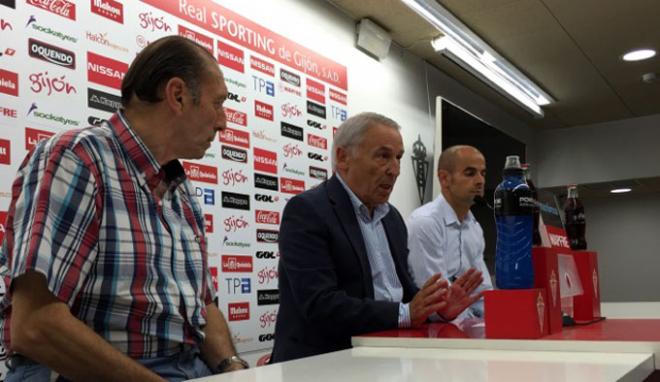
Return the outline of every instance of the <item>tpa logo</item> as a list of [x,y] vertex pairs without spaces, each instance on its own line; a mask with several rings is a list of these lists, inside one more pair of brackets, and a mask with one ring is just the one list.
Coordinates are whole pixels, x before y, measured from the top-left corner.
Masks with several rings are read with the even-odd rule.
[[280,213],[276,211],[256,210],[255,213],[255,222],[258,224],[265,224],[280,225]]
[[204,182],[206,183],[217,184],[218,182],[217,168],[215,167],[187,162],[184,161],[182,164],[184,168],[185,173],[187,177],[194,181]]
[[251,68],[273,77],[275,74],[275,70],[274,65],[266,61],[254,56],[250,56],[250,62]]
[[225,232],[234,232],[248,228],[249,224],[247,220],[242,216],[238,217],[233,215],[224,219],[223,223]]
[[228,303],[228,321],[238,321],[249,320],[250,314],[249,302],[240,302],[236,303]]
[[170,32],[172,28],[169,24],[165,21],[163,16],[154,16],[150,10],[149,12],[143,12],[138,15],[140,22],[139,24],[142,29],[153,31],[157,31]]
[[274,203],[279,201],[279,196],[275,195],[256,194],[254,195],[255,201],[269,203]]
[[255,147],[253,150],[254,158],[254,170],[266,172],[273,174],[277,174],[277,153]]
[[311,134],[307,134],[307,141],[308,145],[314,147],[322,149],[327,149],[327,140],[324,138]]
[[0,164],[7,164],[7,165],[11,164],[11,144],[10,140],[0,139]]
[[117,89],[121,89],[121,82],[128,69],[128,65],[122,62],[90,52],[87,52],[87,58],[88,62],[87,65],[88,81]]
[[284,146],[283,145],[284,156],[287,158],[292,158],[301,156],[303,153],[302,149],[296,144],[294,145],[289,143]]
[[18,74],[13,72],[2,69],[0,69],[0,93],[2,93],[13,96],[18,96],[19,90]]
[[66,18],[72,20],[76,20],[76,7],[74,3],[66,0],[26,0],[26,3],[36,7]]
[[249,273],[253,271],[253,260],[251,256],[229,255],[223,255],[221,258],[221,266],[222,272],[226,272]]
[[254,90],[260,93],[264,93],[269,96],[274,97],[275,95],[275,90],[274,83],[272,82],[253,75],[253,82]]
[[257,230],[256,234],[257,240],[258,242],[265,243],[277,243],[279,238],[279,231],[272,230],[258,229]]
[[91,11],[96,14],[118,23],[123,24],[123,5],[117,1],[111,0],[92,0],[91,5]]
[[32,38],[28,38],[28,52],[29,56],[43,61],[74,70],[76,67],[76,61],[75,54],[70,51]]
[[286,103],[281,106],[282,117],[285,118],[295,117],[299,117],[303,114],[299,107],[297,105],[290,103]]
[[300,180],[293,179],[287,178],[280,178],[280,191],[284,193],[295,194],[299,194],[305,190],[305,185],[304,181]]
[[321,83],[315,81],[308,78],[306,81],[307,98],[325,104],[325,86]]
[[258,173],[254,173],[254,181],[255,187],[274,191],[278,191],[278,181],[277,177],[270,176]]
[[53,92],[70,94],[71,93],[77,93],[76,88],[67,81],[66,75],[56,76],[50,76],[48,72],[32,73],[28,77],[31,83],[30,89],[36,93],[47,92],[46,95],[50,96]]
[[235,170],[230,168],[222,172],[223,185],[228,185],[235,186],[238,184],[244,184],[247,182],[248,178],[243,172],[242,170],[235,171]]
[[247,114],[233,109],[228,108],[224,108],[225,113],[228,122],[242,126],[246,127],[247,125]]
[[218,51],[217,54],[218,63],[222,66],[243,73],[244,71],[244,52],[241,50],[223,42],[218,41],[217,46]]
[[47,131],[30,128],[26,127],[25,130],[25,147],[26,151],[29,151],[42,140],[48,139],[56,133]]
[[219,135],[220,142],[232,145],[234,145],[246,148],[250,148],[250,134],[247,132],[233,129],[229,128],[225,128]]
[[274,113],[273,106],[259,101],[255,99],[255,105],[254,110],[255,116],[264,119],[271,121],[273,121],[274,117]]
[[178,34],[196,43],[201,46],[207,50],[213,55],[213,39],[210,37],[187,28],[179,24],[178,29]]
[[340,121],[344,121],[346,120],[348,115],[346,110],[336,106],[332,105],[331,107],[332,113],[332,117],[336,120]]
[[235,277],[225,277],[226,285],[226,289],[228,294],[236,294],[240,293],[243,294],[251,293],[251,282],[250,278],[246,277],[239,278]]
[[204,223],[205,233],[213,233],[214,231],[214,222],[213,215],[211,214],[204,214]]
[[203,201],[205,205],[215,205],[215,190],[207,188],[205,188],[195,187],[195,196],[201,198],[203,198]]
[[339,103],[345,105],[347,105],[347,95],[336,91],[331,88],[329,88],[329,95],[331,100]]
[[221,149],[222,159],[228,160],[240,163],[247,163],[247,151],[239,149],[228,146],[222,145]]

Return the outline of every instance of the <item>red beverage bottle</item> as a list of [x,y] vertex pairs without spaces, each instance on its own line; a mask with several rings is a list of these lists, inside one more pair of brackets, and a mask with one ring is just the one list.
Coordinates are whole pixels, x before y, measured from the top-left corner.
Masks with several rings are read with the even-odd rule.
[[533,218],[533,222],[532,241],[533,246],[539,246],[542,244],[539,229],[540,209],[538,203],[538,192],[531,178],[531,174],[529,168],[529,164],[525,163],[520,166],[522,167],[526,182],[527,183],[532,194],[532,198],[534,199]]
[[578,196],[577,185],[568,185],[568,193],[564,208],[565,216],[565,228],[571,249],[578,250],[582,250],[587,249],[587,243],[585,238],[586,228],[586,223],[584,209],[583,205]]

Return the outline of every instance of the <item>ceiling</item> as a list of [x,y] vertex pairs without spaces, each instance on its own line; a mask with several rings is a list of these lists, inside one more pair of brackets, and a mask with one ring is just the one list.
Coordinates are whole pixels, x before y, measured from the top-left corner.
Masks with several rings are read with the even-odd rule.
[[640,62],[624,62],[620,58],[623,53],[635,48],[650,47],[660,51],[660,0],[437,0],[493,48],[552,96],[557,102],[544,107],[545,117],[539,119],[488,86],[448,59],[432,50],[430,40],[442,34],[398,0],[327,0],[355,20],[367,17],[390,32],[395,43],[420,57],[530,126],[542,128],[562,128],[656,114],[660,114],[660,79],[650,85],[641,81],[643,73],[656,72],[660,78],[660,57]]

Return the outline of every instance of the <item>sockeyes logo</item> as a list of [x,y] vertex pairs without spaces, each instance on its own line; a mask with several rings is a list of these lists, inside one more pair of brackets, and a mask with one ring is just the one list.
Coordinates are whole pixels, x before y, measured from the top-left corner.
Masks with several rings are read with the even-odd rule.
[[75,54],[68,50],[31,38],[28,38],[28,52],[29,56],[38,59],[57,65],[74,70],[76,67],[76,63]]
[[183,161],[182,164],[184,168],[185,173],[187,177],[194,181],[204,182],[213,184],[217,184],[218,182],[217,168],[210,166]]
[[280,213],[276,211],[255,210],[255,222],[258,224],[265,224],[280,225]]
[[257,229],[256,237],[258,242],[267,243],[277,243],[278,241],[279,236],[279,232],[274,230],[271,230]]
[[239,230],[245,229],[249,227],[248,221],[242,216],[238,217],[233,215],[224,219],[223,223],[225,232],[235,232]]
[[227,108],[225,107],[224,109],[226,117],[228,122],[236,124],[242,126],[246,127],[247,125],[247,114],[233,109]]
[[267,290],[257,290],[257,305],[268,305],[279,304],[279,289],[271,289]]
[[76,7],[74,3],[66,0],[26,0],[26,3],[50,12],[63,17],[67,18],[71,20],[76,20]]
[[228,160],[240,163],[247,163],[247,151],[239,149],[228,146],[222,145],[221,150],[222,154],[222,158]]
[[285,118],[294,117],[298,117],[302,115],[302,112],[298,106],[294,104],[290,103],[286,103],[281,106],[282,117]]
[[229,185],[234,186],[238,184],[243,184],[247,182],[248,177],[240,170],[236,171],[232,169],[228,169],[222,172],[223,185]]
[[327,180],[328,175],[327,170],[320,168],[318,168],[313,166],[309,166],[309,175],[310,177],[322,180]]
[[302,128],[285,122],[281,122],[281,135],[290,138],[301,141],[305,140],[304,139],[304,135],[303,130]]
[[250,148],[250,134],[247,132],[229,128],[225,128],[219,135],[220,142],[224,143],[238,146],[246,148]]
[[28,21],[25,26],[26,28],[29,26],[34,30],[39,32],[44,33],[65,41],[69,41],[75,43],[79,40],[77,38],[54,29],[49,26],[45,27],[37,23],[37,19],[34,15],[30,15]]
[[254,90],[260,93],[264,93],[269,96],[274,97],[275,95],[275,90],[274,83],[270,81],[261,78],[253,75],[253,82]]
[[29,151],[37,144],[42,140],[47,139],[54,135],[55,133],[47,131],[30,128],[26,126],[25,131],[25,147],[26,151]]
[[12,118],[16,119],[17,117],[17,109],[7,108],[9,107],[0,106],[0,117]]
[[7,164],[7,165],[11,164],[11,149],[10,145],[11,145],[10,141],[5,139],[0,139],[0,164]]
[[295,194],[299,194],[305,190],[305,185],[304,181],[300,180],[285,178],[281,177],[280,180],[280,191],[284,193]]
[[18,96],[19,83],[18,82],[18,74],[13,72],[8,71],[0,68],[0,93],[2,93],[13,96]]
[[226,208],[230,208],[244,210],[250,210],[250,200],[249,195],[240,194],[236,193],[226,192],[222,191],[222,207]]
[[264,119],[271,121],[273,121],[274,115],[273,108],[271,105],[255,100],[255,109],[254,107],[255,116]]
[[87,65],[88,81],[117,89],[121,89],[121,83],[124,76],[128,69],[128,65],[122,62],[90,52],[87,52],[87,58],[88,62]]
[[218,51],[217,53],[218,63],[222,66],[229,68],[242,73],[244,72],[244,52],[241,50],[218,40],[217,47]]
[[120,97],[115,95],[111,94],[92,88],[88,88],[88,107],[112,113],[121,108],[122,106]]
[[61,124],[65,126],[77,126],[81,123],[75,120],[69,119],[63,116],[51,113],[45,113],[37,110],[40,109],[36,103],[37,102],[33,102],[28,110],[27,115],[28,116],[32,115],[36,118],[44,120],[51,122],[55,122]]
[[91,11],[96,14],[116,22],[123,24],[123,5],[117,1],[111,0],[92,0],[91,7]]
[[307,98],[311,99],[320,103],[325,104],[325,86],[321,83],[315,81],[308,78],[306,81]]
[[250,64],[251,68],[273,77],[275,74],[275,70],[274,65],[266,61],[254,56],[250,56]]
[[266,172],[273,174],[277,174],[277,153],[269,151],[259,148],[255,147],[253,150],[254,158],[254,170]]
[[253,260],[251,256],[229,255],[223,255],[221,258],[221,266],[222,272],[230,272],[249,273],[253,271]]
[[300,87],[301,83],[301,79],[298,75],[288,71],[284,69],[280,69],[280,79],[285,82],[294,86],[299,87]]
[[330,99],[336,102],[340,103],[344,105],[347,105],[347,96],[344,94],[336,91],[331,88],[329,88],[329,93]]
[[307,101],[307,113],[315,116],[321,118],[325,119],[326,117],[326,108],[323,106],[310,101]]
[[213,215],[211,214],[204,214],[204,221],[205,233],[213,233],[214,231],[214,222]]
[[196,43],[206,49],[213,55],[213,39],[203,34],[196,32],[181,25],[178,25],[178,34]]
[[327,149],[327,141],[326,139],[312,134],[308,134],[307,137],[307,141],[308,145],[314,147],[322,149]]
[[236,321],[249,320],[250,316],[249,302],[240,302],[236,303],[228,303],[228,321]]
[[254,173],[254,179],[255,187],[274,191],[278,191],[278,181],[277,177],[270,176],[262,174]]
[[287,158],[292,158],[301,156],[303,153],[302,149],[296,144],[294,145],[289,143],[284,146],[283,145],[284,156]]

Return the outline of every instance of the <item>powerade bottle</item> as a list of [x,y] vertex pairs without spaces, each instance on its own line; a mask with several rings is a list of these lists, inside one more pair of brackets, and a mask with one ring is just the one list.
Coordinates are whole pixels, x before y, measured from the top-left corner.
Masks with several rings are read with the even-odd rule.
[[578,196],[577,185],[568,185],[567,197],[564,208],[565,214],[565,226],[567,235],[571,249],[576,250],[582,250],[587,249],[587,244],[585,236],[586,224],[585,214],[583,205]]
[[531,192],[525,180],[518,155],[507,156],[503,176],[503,180],[497,187],[494,194],[494,208],[497,232],[496,251],[496,284],[499,289],[525,289],[532,288],[534,283],[532,258],[531,257],[533,221],[533,211],[534,203]]
[[529,164],[525,163],[521,165],[525,179],[525,180],[531,192],[532,197],[535,203],[533,210],[533,225],[532,242],[533,246],[542,246],[542,241],[540,235],[539,227],[540,217],[540,209],[538,203],[538,192],[531,178],[531,172],[530,174]]

